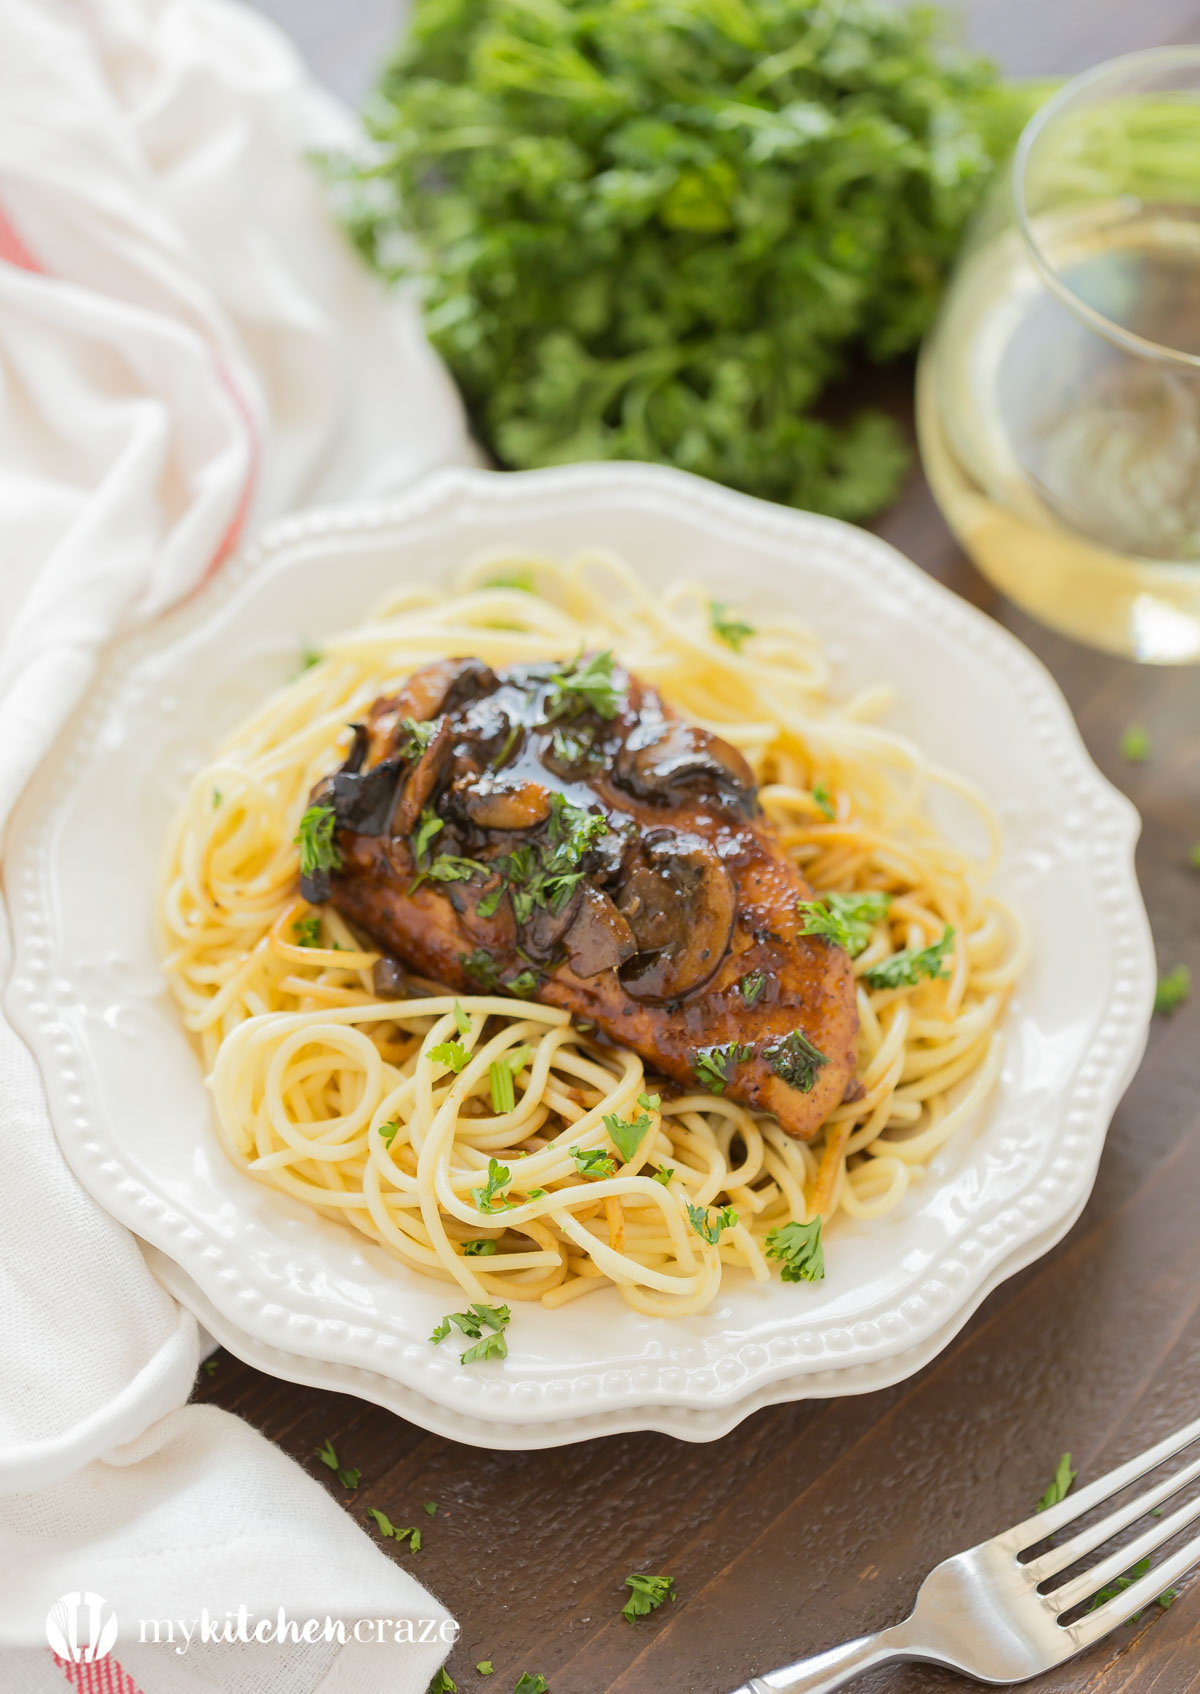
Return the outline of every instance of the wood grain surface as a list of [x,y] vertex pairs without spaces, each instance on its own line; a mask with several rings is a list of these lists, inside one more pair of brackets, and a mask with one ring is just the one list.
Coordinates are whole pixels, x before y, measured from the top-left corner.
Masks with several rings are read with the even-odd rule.
[[[994,1293],[947,1351],[915,1378],[883,1393],[760,1411],[722,1441],[693,1447],[656,1434],[611,1438],[544,1454],[485,1453],[435,1438],[359,1400],[271,1380],[225,1354],[196,1393],[249,1419],[328,1485],[334,1481],[314,1452],[327,1437],[364,1478],[350,1509],[379,1506],[398,1522],[422,1521],[422,1551],[395,1555],[452,1608],[464,1630],[448,1666],[462,1689],[508,1694],[523,1671],[544,1673],[553,1694],[726,1694],[754,1673],[898,1619],[931,1564],[1025,1516],[1046,1485],[1062,1450],[1071,1450],[1084,1480],[1200,1413],[1200,994],[1173,1017],[1156,1017],[1145,1062],[1113,1121],[1094,1194],[1078,1225],[1058,1248]],[[1186,962],[1200,984],[1200,872],[1188,866],[1188,846],[1200,838],[1200,669],[1155,670],[1097,655],[1041,629],[994,594],[961,556],[918,473],[877,530],[926,569],[1008,626],[1043,659],[1062,686],[1096,762],[1135,801],[1145,822],[1138,864],[1163,969]],[[1200,5],[1193,0],[976,0],[965,7],[964,34],[1020,73],[1054,74],[1141,46],[1200,39]],[[1086,1694],[1184,1694],[1200,1685],[1200,1580],[1167,1611],[1155,1609],[1095,1650],[1029,1687]],[[397,9],[391,0],[273,0],[269,8],[339,91],[357,94]],[[625,1573],[636,1570],[673,1574],[679,1602],[631,1626],[620,1617]],[[944,1671],[913,1666],[878,1673],[854,1686],[884,1694],[968,1687]],[[1118,756],[1120,732],[1135,720],[1149,730],[1153,757],[1134,767]],[[483,1681],[472,1667],[482,1657],[495,1662],[496,1678]]]

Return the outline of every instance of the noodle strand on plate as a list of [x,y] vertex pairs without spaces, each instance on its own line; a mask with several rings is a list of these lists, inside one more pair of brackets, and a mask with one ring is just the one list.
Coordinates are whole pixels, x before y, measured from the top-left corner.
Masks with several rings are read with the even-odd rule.
[[[784,620],[723,638],[705,594],[686,582],[655,596],[620,559],[590,553],[565,566],[513,554],[475,561],[453,595],[409,587],[393,595],[245,722],[194,780],[168,840],[158,904],[168,979],[209,1066],[222,1147],[248,1174],[368,1236],[416,1271],[456,1283],[471,1300],[564,1303],[607,1285],[645,1314],[697,1313],[712,1302],[730,1265],[764,1281],[782,1228],[836,1217],[876,1218],[895,1208],[944,1143],[976,1115],[1000,1068],[1002,1014],[1027,952],[1015,914],[987,891],[1000,846],[994,817],[970,785],[930,764],[917,746],[872,721],[887,700],[879,691],[835,703],[827,664],[811,632]],[[773,1118],[699,1089],[684,1093],[645,1074],[639,1056],[601,1044],[559,1009],[494,994],[380,998],[374,979],[378,956],[331,907],[309,908],[298,895],[297,829],[314,783],[344,759],[351,722],[430,659],[469,653],[497,666],[569,656],[585,648],[611,648],[683,713],[737,746],[753,768],[765,814],[816,894],[887,895],[854,963],[860,1024],[857,1087],[809,1144],[787,1136]],[[989,843],[982,861],[961,850],[938,828],[927,802],[947,790],[974,809]],[[942,944],[944,974],[888,986],[888,961]]]

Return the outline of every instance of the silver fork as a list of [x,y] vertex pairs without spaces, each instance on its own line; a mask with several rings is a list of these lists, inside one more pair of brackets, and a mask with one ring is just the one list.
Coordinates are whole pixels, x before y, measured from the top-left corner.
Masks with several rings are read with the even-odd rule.
[[1200,1519],[1200,1497],[1190,1500],[1084,1571],[1043,1595],[1037,1585],[1064,1571],[1200,1476],[1200,1456],[1062,1543],[1021,1564],[1017,1556],[1069,1525],[1200,1438],[1200,1419],[1123,1465],[1009,1530],[940,1563],[924,1580],[909,1618],[898,1625],[752,1679],[734,1694],[825,1694],[883,1664],[915,1660],[942,1664],[984,1683],[1011,1684],[1041,1674],[1088,1648],[1149,1605],[1200,1560],[1200,1535],[1196,1535],[1128,1586],[1074,1622],[1060,1622],[1066,1614]]

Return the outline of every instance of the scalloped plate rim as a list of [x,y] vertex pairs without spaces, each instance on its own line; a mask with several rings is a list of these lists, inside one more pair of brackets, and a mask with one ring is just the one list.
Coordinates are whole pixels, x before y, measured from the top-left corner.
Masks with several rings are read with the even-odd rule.
[[[121,643],[107,659],[72,726],[91,703],[102,703],[120,666],[169,647],[239,592],[257,571],[286,569],[288,554],[313,545],[327,548],[358,534],[378,543],[416,517],[427,518],[459,500],[447,517],[452,525],[475,497],[495,517],[548,489],[557,500],[587,489],[683,503],[690,518],[698,508],[758,531],[818,540],[895,579],[902,572],[911,593],[951,621],[959,620],[1006,670],[1022,672],[1021,685],[1039,696],[1078,784],[1105,821],[1121,861],[1109,884],[1126,896],[1118,905],[1134,961],[1125,978],[1110,983],[1108,1003],[1120,988],[1145,1007],[1145,1018],[1130,1020],[1122,1045],[1108,1063],[1090,1116],[1097,1122],[1061,1216],[1068,1218],[1082,1206],[1091,1188],[1111,1113],[1135,1069],[1145,1044],[1154,981],[1153,952],[1131,858],[1141,820],[1132,806],[1094,767],[1059,689],[1043,666],[1003,628],[938,584],[880,539],[834,520],[767,504],[662,467],[602,464],[514,474],[455,469],[435,473],[404,494],[290,516],[275,523],[228,571],[161,622]],[[213,1246],[121,1160],[119,1149],[91,1136],[78,1114],[68,1113],[56,1069],[68,1057],[79,1058],[37,987],[38,900],[37,841],[56,811],[56,794],[43,771],[27,791],[14,819],[12,863],[27,899],[14,902],[15,962],[5,996],[12,1018],[42,1061],[58,1137],[77,1176],[102,1204],[171,1258],[242,1333],[283,1354],[374,1372],[336,1357],[342,1346],[295,1345],[286,1319],[281,1334],[274,1303],[231,1275],[206,1275]],[[611,1412],[670,1408],[736,1408],[769,1391],[773,1400],[803,1394],[806,1377],[863,1371],[863,1364],[792,1357],[762,1365],[717,1390],[664,1383],[650,1398],[631,1381],[622,1391],[596,1389],[595,1397]],[[1009,1275],[1024,1244],[1046,1235],[1047,1221],[1030,1217],[961,1293],[948,1319],[883,1354],[884,1359],[907,1355],[933,1334],[948,1339],[982,1297],[975,1290]],[[467,1397],[494,1422],[562,1421],[558,1407],[533,1408],[515,1384],[490,1371],[474,1377]],[[451,1403],[463,1373],[433,1374],[430,1401],[455,1416],[473,1417],[471,1408]],[[67,731],[49,763],[65,759],[73,731]],[[327,1340],[352,1326],[331,1318]],[[391,1379],[405,1386],[409,1374],[395,1368]],[[253,1323],[247,1298],[260,1300]],[[790,1382],[791,1394],[772,1392]]]

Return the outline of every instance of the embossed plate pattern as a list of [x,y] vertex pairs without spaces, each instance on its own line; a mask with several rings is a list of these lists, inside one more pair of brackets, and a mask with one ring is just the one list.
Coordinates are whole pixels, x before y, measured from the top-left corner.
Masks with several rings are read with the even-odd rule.
[[[439,474],[402,497],[287,519],[187,608],[112,652],[86,704],[24,799],[11,835],[10,884],[18,955],[7,1006],[41,1061],[58,1135],[78,1177],[103,1204],[179,1265],[213,1314],[256,1343],[354,1391],[356,1371],[398,1385],[418,1422],[427,1402],[471,1434],[503,1424],[502,1445],[538,1445],[578,1419],[587,1430],[693,1420],[717,1433],[758,1404],[813,1393],[864,1391],[920,1365],[998,1279],[1056,1240],[1087,1197],[1110,1115],[1143,1050],[1154,984],[1153,954],[1132,863],[1137,814],[1092,766],[1055,684],[1019,643],[873,537],[842,524],[758,502],[658,467],[610,465],[511,475],[457,470]],[[161,982],[151,924],[155,865],[168,817],[189,776],[229,727],[294,669],[300,643],[351,623],[397,580],[446,581],[467,554],[505,542],[561,556],[593,543],[619,549],[653,585],[688,574],[763,619],[775,608],[813,624],[829,650],[840,687],[886,678],[898,691],[893,722],[988,792],[1006,833],[1000,889],[1018,905],[1036,938],[1036,957],[1007,1018],[1004,1074],[981,1121],[954,1138],[896,1213],[873,1225],[840,1220],[829,1236],[825,1284],[757,1286],[733,1275],[708,1314],[672,1321],[643,1319],[608,1291],[559,1312],[518,1308],[506,1362],[467,1369],[426,1340],[448,1290],[401,1267],[372,1245],[242,1176],[218,1152],[199,1064]]]

